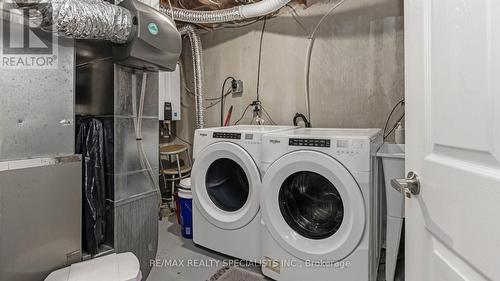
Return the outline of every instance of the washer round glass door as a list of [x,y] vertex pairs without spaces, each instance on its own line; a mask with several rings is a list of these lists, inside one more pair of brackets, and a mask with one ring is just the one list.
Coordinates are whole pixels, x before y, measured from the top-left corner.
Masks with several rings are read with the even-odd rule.
[[260,208],[259,195],[259,191],[261,184],[261,178],[257,167],[253,159],[241,146],[228,142],[220,142],[211,145],[202,150],[197,157],[193,168],[192,179],[194,184],[193,195],[195,206],[208,221],[220,228],[231,230],[240,228],[250,223],[257,214]]
[[303,236],[310,239],[325,239],[335,234],[342,224],[344,213],[343,203],[339,192],[331,182],[327,179],[319,174],[309,171],[301,171],[290,175],[283,183],[280,189],[278,199],[280,210],[283,217],[289,226],[298,233]]
[[279,159],[267,170],[263,180],[262,209],[263,218],[266,226],[275,240],[288,252],[301,260],[322,260],[337,261],[343,259],[353,252],[359,243],[363,235],[365,224],[365,207],[363,198],[360,188],[348,170],[335,159],[323,153],[312,151],[298,151],[287,154]]

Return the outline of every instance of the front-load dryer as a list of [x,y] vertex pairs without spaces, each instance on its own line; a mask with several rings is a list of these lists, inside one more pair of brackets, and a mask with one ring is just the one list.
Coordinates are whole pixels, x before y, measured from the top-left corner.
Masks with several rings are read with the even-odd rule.
[[295,128],[287,126],[254,126],[242,125],[227,127],[202,129],[196,130],[195,135],[193,155],[195,159],[191,177],[193,194],[193,239],[196,244],[230,256],[245,260],[259,262],[261,257],[259,240],[260,226],[260,198],[261,180],[260,163],[262,136],[267,133],[288,130]]
[[261,239],[262,269],[264,274],[273,279],[283,281],[298,281],[309,280],[322,281],[341,280],[372,281],[376,280],[381,243],[378,233],[379,218],[377,186],[374,182],[375,153],[383,142],[380,129],[299,129],[280,133],[273,133],[263,136],[262,166],[265,172],[263,179],[261,198],[262,225],[261,230]]

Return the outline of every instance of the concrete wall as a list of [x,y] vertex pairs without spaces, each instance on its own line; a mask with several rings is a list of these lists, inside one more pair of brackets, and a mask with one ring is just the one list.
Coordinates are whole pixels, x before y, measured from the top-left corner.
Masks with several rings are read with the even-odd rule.
[[[311,96],[311,120],[314,127],[383,127],[387,116],[394,105],[404,97],[404,59],[403,0],[348,0],[326,19],[318,32],[312,56],[310,88]],[[291,124],[296,111],[305,113],[305,65],[308,36],[318,21],[333,6],[333,1],[318,1],[309,1],[311,7],[294,6],[297,14],[294,18],[291,8],[285,7],[278,17],[268,20],[263,42],[260,88],[261,102],[277,124]],[[226,112],[230,105],[234,105],[233,122],[240,117],[245,108],[256,96],[259,42],[263,21],[243,28],[217,30],[203,35],[206,98],[219,97],[223,80],[229,75],[245,81],[245,91],[242,97],[227,97]],[[179,126],[179,135],[191,140],[194,127],[194,105],[192,95],[185,93],[183,97],[183,119]],[[192,89],[191,63],[189,49],[189,42],[185,41],[184,61],[187,86]],[[219,126],[220,107],[216,106],[206,111],[206,126]],[[250,110],[241,123],[249,124],[253,118]],[[206,101],[206,106],[210,105],[210,101]]]

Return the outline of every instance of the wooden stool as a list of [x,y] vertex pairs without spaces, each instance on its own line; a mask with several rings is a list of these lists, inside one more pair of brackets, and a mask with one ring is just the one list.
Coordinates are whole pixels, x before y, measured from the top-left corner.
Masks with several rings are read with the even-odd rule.
[[[181,179],[189,177],[191,171],[192,163],[187,146],[180,144],[168,144],[170,145],[160,146],[160,162],[161,174],[163,178],[165,186],[165,189],[167,189],[167,181],[171,183],[171,191],[172,193],[170,199],[172,203],[174,201],[175,183],[176,181],[180,181]],[[188,163],[182,162],[180,155],[185,152]],[[168,164],[165,168],[162,160],[168,160]]]

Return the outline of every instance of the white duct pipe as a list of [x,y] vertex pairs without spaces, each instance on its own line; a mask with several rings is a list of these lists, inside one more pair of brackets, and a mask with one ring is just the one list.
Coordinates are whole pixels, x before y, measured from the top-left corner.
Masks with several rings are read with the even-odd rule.
[[263,0],[263,1],[248,5],[239,6],[240,13],[242,17],[247,19],[257,17],[264,16],[275,12],[283,7],[292,0]]
[[161,11],[169,16],[173,16],[174,20],[193,23],[221,23],[247,19],[268,15],[269,14],[275,12],[290,2],[292,0],[263,0],[263,1],[247,5],[243,5],[227,9],[211,11],[197,11],[174,8],[170,8],[169,6],[161,7]]

